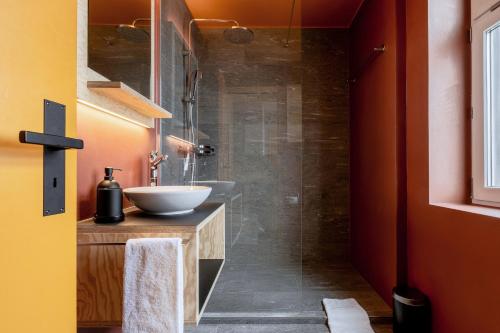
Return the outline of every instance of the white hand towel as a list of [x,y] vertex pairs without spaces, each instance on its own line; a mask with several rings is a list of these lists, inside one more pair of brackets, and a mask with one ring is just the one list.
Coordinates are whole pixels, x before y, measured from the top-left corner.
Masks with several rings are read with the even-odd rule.
[[177,238],[145,238],[141,239],[132,239],[127,241],[125,252],[123,310],[123,321],[122,328],[124,333],[182,333],[184,320],[183,307],[183,267],[182,240]]
[[360,306],[356,300],[352,299],[346,299],[342,300],[336,299],[324,299],[323,302],[327,315],[329,328],[332,333],[375,333],[371,327],[369,317],[365,310]]

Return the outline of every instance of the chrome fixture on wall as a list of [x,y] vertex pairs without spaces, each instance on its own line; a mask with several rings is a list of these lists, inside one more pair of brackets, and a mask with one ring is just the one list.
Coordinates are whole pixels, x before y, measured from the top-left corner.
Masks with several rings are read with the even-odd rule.
[[[198,141],[195,132],[193,117],[193,110],[197,100],[198,84],[202,77],[202,73],[197,67],[193,69],[192,60],[193,55],[192,42],[192,31],[194,22],[204,22],[225,23],[232,24],[230,28],[226,29],[223,34],[225,40],[234,44],[247,44],[254,40],[254,34],[252,30],[239,24],[239,22],[233,19],[218,19],[197,18],[190,20],[188,28],[188,43],[187,48],[184,52],[184,57],[187,57],[185,64],[185,90],[183,100],[185,107],[183,124],[185,133],[184,139],[190,143],[195,149],[198,144]],[[196,159],[200,152],[193,149],[184,159],[184,176],[191,165],[191,181],[195,181]],[[208,156],[213,153],[201,151],[202,156]]]
[[354,75],[349,78],[348,83],[349,84],[355,84],[370,64],[380,55],[386,51],[386,47],[385,44],[381,44],[380,46],[376,47],[375,46],[370,54],[361,66],[355,73]]
[[224,38],[229,42],[236,44],[247,44],[254,40],[254,34],[252,30],[246,27],[240,25],[239,22],[233,19],[214,19],[200,18],[196,18],[191,20],[189,24],[188,39],[188,49],[187,51],[190,56],[192,53],[192,25],[196,22],[202,22],[225,23],[233,23],[234,25],[224,31]]
[[139,27],[138,26],[138,22],[147,22],[147,21],[151,22],[151,18],[137,18],[130,24],[119,24],[116,30],[123,38],[132,42],[139,43],[149,41],[151,35],[147,31]]
[[199,157],[205,157],[214,156],[215,154],[215,149],[213,146],[209,145],[198,145],[196,151],[196,155]]
[[202,77],[201,73],[198,69],[192,70],[192,58],[193,54],[192,45],[192,35],[193,23],[199,22],[230,23],[234,25],[224,31],[223,36],[229,42],[235,44],[247,44],[254,40],[254,34],[252,30],[239,24],[239,22],[233,19],[218,19],[196,18],[189,21],[188,34],[188,41],[187,50],[183,53],[187,58],[185,93],[184,102],[187,103],[187,120],[188,140],[196,145],[193,124],[193,106],[196,102],[196,95],[199,81]]
[[158,167],[162,162],[167,160],[168,156],[167,155],[163,155],[156,151],[152,151],[149,156],[149,162],[150,182],[150,186],[157,186],[158,184]]

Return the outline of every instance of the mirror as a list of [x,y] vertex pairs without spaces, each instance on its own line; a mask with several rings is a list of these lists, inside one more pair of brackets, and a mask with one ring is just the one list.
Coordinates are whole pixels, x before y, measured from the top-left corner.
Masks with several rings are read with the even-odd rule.
[[112,81],[121,81],[147,98],[151,98],[151,65],[152,61],[151,14],[151,0],[88,0],[88,67]]

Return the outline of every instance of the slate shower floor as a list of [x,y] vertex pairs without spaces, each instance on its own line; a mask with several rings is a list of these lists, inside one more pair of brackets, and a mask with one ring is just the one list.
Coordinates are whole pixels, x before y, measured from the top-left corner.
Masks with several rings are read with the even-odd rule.
[[354,298],[373,316],[391,317],[391,310],[370,285],[347,263],[332,265],[305,265],[301,267],[270,267],[266,265],[228,265],[224,268],[205,311],[207,313],[298,313],[323,312],[322,298]]

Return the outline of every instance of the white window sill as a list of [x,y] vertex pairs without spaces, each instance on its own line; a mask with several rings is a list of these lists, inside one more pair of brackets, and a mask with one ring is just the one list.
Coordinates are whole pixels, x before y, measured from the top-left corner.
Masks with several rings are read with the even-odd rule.
[[497,218],[500,218],[500,208],[480,206],[476,205],[469,204],[455,203],[430,203],[430,205],[449,209],[461,211],[470,213],[480,215]]

